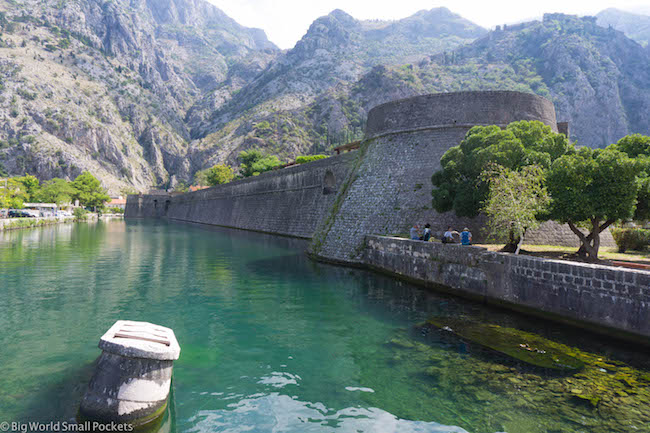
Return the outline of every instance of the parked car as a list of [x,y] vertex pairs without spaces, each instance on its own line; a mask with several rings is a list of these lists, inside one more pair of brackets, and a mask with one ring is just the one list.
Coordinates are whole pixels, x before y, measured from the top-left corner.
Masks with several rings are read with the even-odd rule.
[[0,209],[0,218],[8,218],[9,209]]
[[24,210],[9,210],[8,215],[9,218],[31,218],[35,217],[34,215]]

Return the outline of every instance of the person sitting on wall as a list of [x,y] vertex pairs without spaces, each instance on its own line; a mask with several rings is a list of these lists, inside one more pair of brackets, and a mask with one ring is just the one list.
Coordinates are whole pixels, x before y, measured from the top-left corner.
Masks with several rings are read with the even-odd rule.
[[431,227],[429,223],[427,223],[426,225],[425,223],[424,233],[420,240],[427,242],[430,240],[431,236],[431,231],[430,227]]
[[412,228],[410,230],[410,239],[413,240],[420,240],[419,228],[417,224],[414,224]]
[[446,232],[444,232],[442,239],[442,243],[455,243],[454,234],[458,235],[459,233],[458,232],[453,230],[451,226],[449,226]]
[[462,245],[471,245],[472,243],[472,235],[468,228],[466,226],[460,234],[461,242]]

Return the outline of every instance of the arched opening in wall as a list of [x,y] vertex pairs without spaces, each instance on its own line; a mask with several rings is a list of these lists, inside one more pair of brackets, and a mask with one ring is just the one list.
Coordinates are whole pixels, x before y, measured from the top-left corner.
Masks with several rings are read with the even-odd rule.
[[157,202],[159,201],[155,200],[153,201],[154,203],[154,209],[157,209]]
[[324,177],[323,182],[323,194],[325,195],[335,193],[336,191],[335,186],[336,188],[336,179],[332,171],[331,170],[327,170]]
[[165,203],[164,211],[166,215],[167,214],[170,204],[170,200],[166,200]]

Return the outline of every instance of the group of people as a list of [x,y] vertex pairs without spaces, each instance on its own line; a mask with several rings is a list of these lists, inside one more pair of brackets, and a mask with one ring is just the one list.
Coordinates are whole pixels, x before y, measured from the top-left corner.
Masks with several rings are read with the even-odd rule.
[[[455,236],[458,236],[459,240],[462,245],[472,245],[472,234],[466,226],[462,232],[455,231],[450,225],[444,233],[441,239],[442,243],[457,243]],[[418,224],[414,224],[410,231],[410,240],[419,240],[427,242],[431,240],[431,227],[429,223],[425,224],[423,233],[421,233]]]

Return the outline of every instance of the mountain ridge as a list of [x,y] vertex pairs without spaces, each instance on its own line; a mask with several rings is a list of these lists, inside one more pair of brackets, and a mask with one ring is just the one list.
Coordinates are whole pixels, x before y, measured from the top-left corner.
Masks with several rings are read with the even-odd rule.
[[237,164],[238,152],[256,148],[289,161],[300,154],[327,153],[331,147],[362,137],[366,115],[372,106],[394,99],[428,93],[463,90],[520,90],[548,97],[555,103],[559,120],[570,120],[573,137],[581,143],[600,148],[631,132],[650,133],[650,76],[643,64],[650,64],[650,48],[644,48],[617,30],[598,26],[597,19],[547,13],[542,20],[485,30],[443,7],[420,11],[405,19],[390,21],[362,21],[339,9],[315,20],[292,50],[278,50],[260,30],[242,27],[217,8],[201,0],[76,0],[62,4],[59,0],[26,0],[21,5],[11,0],[0,0],[0,173],[17,175],[29,172],[45,179],[56,177],[73,178],[85,169],[95,173],[112,192],[128,189],[166,188],[190,182],[194,173],[217,163]]

